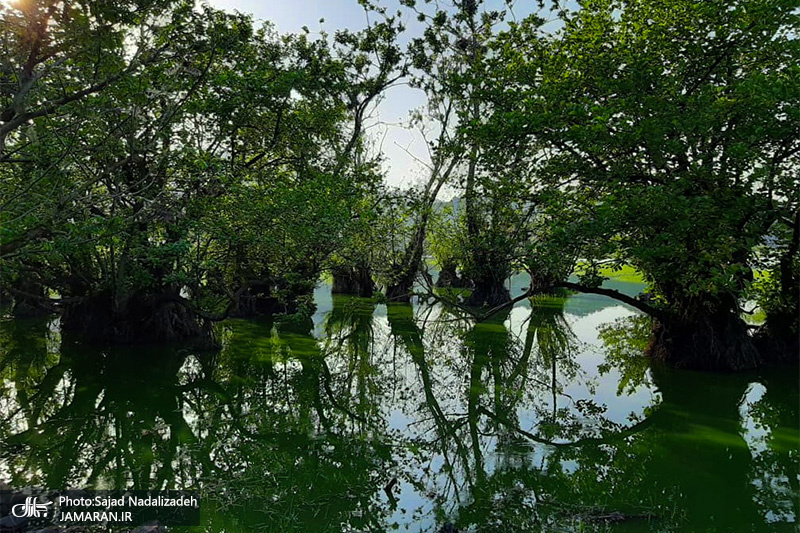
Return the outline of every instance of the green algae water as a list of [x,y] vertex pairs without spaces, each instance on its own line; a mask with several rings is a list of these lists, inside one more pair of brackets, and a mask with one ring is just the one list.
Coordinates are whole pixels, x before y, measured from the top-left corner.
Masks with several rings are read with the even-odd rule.
[[[382,304],[370,299],[333,296],[325,285],[316,290],[317,311],[312,319],[231,320],[219,325],[220,350],[202,351],[187,346],[92,349],[60,334],[58,320],[3,320],[0,332],[0,478],[15,487],[123,489],[199,489],[202,526],[183,530],[217,532],[545,531],[678,532],[796,532],[800,508],[800,419],[797,369],[766,370],[761,373],[726,375],[676,371],[651,365],[642,355],[647,342],[647,321],[629,308],[601,296],[579,295],[535,298],[479,324],[436,303]],[[614,287],[635,295],[642,286],[618,281]],[[522,281],[516,280],[511,292],[518,295]]]

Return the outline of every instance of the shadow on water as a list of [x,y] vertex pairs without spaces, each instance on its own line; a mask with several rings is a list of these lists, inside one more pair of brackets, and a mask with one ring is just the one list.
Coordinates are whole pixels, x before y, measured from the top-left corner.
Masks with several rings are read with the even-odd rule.
[[[5,320],[0,328],[0,475],[14,487],[193,488],[203,491],[203,531],[437,531],[445,526],[462,531],[796,531],[800,490],[797,374],[783,371],[748,375],[714,375],[653,368],[641,356],[647,325],[623,307],[567,295],[537,298],[481,324],[439,305],[378,304],[370,299],[335,296],[319,322],[282,317],[271,320],[229,320],[218,331],[222,346],[217,352],[199,352],[187,347],[91,349],[61,336],[57,320]],[[613,320],[595,338],[598,313]]]

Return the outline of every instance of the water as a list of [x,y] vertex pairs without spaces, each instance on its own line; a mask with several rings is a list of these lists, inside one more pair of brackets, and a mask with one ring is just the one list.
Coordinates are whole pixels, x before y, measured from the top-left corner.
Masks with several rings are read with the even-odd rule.
[[[232,320],[220,325],[221,350],[205,353],[186,347],[142,347],[106,350],[88,348],[60,335],[57,320],[5,320],[0,331],[0,478],[16,486],[120,488],[200,488],[203,494],[201,531],[436,531],[449,521],[461,531],[778,531],[797,531],[800,491],[800,447],[798,375],[795,369],[728,375],[682,372],[652,366],[640,356],[646,344],[646,323],[633,310],[601,296],[583,295],[527,301],[486,323],[477,324],[437,305],[380,305],[369,299],[333,297],[324,285],[317,290],[318,311],[311,321]],[[642,287],[618,282],[616,288],[635,295]],[[522,283],[516,280],[511,294],[518,295]]]

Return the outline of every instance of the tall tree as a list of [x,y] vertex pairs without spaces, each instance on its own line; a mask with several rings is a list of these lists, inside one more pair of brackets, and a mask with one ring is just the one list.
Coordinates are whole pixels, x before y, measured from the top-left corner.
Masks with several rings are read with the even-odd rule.
[[[64,307],[62,326],[91,340],[121,342],[177,340],[210,332],[209,323],[228,315],[308,308],[321,264],[340,243],[356,207],[378,178],[373,162],[364,158],[364,120],[372,102],[402,74],[402,57],[395,42],[399,24],[388,16],[361,32],[338,32],[334,38],[309,39],[306,35],[279,37],[268,27],[255,32],[249,18],[187,3],[161,3],[147,11],[125,10],[139,15],[121,19],[109,40],[86,45],[88,51],[102,50],[98,60],[75,49],[43,54],[39,91],[52,99],[66,88],[66,74],[49,78],[44,75],[64,62],[72,66],[76,85],[101,74],[106,62],[114,67],[111,81],[53,107],[48,104],[7,137],[2,187],[2,284],[18,298],[27,298],[49,308]],[[47,26],[68,44],[92,37],[79,31],[107,23],[104,12],[94,4],[83,6],[87,19],[78,24],[71,6],[58,5],[69,13]],[[30,47],[28,30],[10,36],[9,46]],[[12,125],[21,111],[15,95],[10,104]],[[4,11],[3,25],[13,25],[21,15]],[[146,61],[136,59],[137,49],[152,51]],[[44,290],[56,290],[62,298],[52,300]]]
[[453,10],[437,7],[432,11],[421,3],[403,2],[425,25],[423,36],[411,42],[410,51],[416,69],[413,84],[425,91],[428,101],[431,117],[436,118],[433,127],[442,134],[432,145],[435,149],[433,170],[442,166],[439,160],[447,158],[445,180],[462,193],[465,226],[463,268],[473,290],[467,301],[471,306],[495,305],[510,302],[510,296],[504,285],[511,272],[520,239],[517,230],[523,226],[519,215],[525,211],[514,203],[522,193],[514,176],[491,173],[481,161],[480,139],[467,133],[466,126],[480,121],[486,110],[487,101],[481,97],[482,59],[489,45],[497,37],[497,30],[505,15],[504,11],[488,9],[482,1],[464,0],[455,3]]
[[[552,40],[545,37],[536,18],[512,26],[487,60],[494,75],[487,95],[496,107],[487,134],[503,136],[514,150],[537,163],[553,190],[568,191],[583,214],[576,218],[585,244],[582,254],[592,265],[606,258],[632,264],[645,274],[659,298],[654,306],[631,302],[657,318],[652,353],[678,365],[725,370],[755,367],[773,354],[758,352],[740,315],[742,301],[753,280],[754,249],[767,235],[778,239],[789,271],[797,266],[797,247],[788,242],[798,209],[798,168],[800,149],[800,83],[797,1],[627,1],[594,0],[583,2],[577,12],[562,11],[563,27]],[[789,331],[797,331],[797,298],[786,298],[794,307]],[[791,294],[793,276],[787,274],[779,290]],[[591,283],[578,289],[597,290]],[[587,279],[601,280],[597,271]]]

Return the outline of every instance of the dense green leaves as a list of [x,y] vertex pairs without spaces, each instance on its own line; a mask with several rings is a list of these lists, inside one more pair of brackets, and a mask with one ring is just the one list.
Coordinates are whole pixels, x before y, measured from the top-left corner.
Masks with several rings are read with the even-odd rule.
[[[494,145],[494,160],[503,162],[522,156],[534,170],[535,179],[568,194],[577,213],[555,222],[556,227],[577,217],[582,256],[591,263],[609,258],[636,266],[653,282],[670,312],[690,322],[704,315],[738,310],[756,268],[765,268],[764,256],[755,253],[763,239],[791,233],[799,203],[797,177],[800,124],[800,85],[797,2],[656,2],[642,0],[625,2],[584,2],[580,10],[563,15],[563,27],[554,38],[546,38],[534,19],[512,27],[487,56],[485,97],[494,104],[490,124],[477,130],[484,139],[504,138],[504,145]],[[796,283],[782,290],[796,293]]]
[[[94,12],[95,5],[30,4],[23,8],[5,8],[2,23],[16,32],[3,35],[5,48],[14,51],[4,69],[2,133],[3,213],[3,284],[19,302],[27,298],[47,304],[46,290],[60,292],[62,305],[79,305],[79,313],[67,313],[66,325],[93,313],[113,316],[121,323],[129,323],[133,308],[146,307],[145,317],[176,306],[196,312],[240,311],[240,298],[267,298],[280,308],[295,307],[300,296],[310,293],[324,261],[336,249],[379,176],[364,148],[363,123],[373,100],[404,71],[395,41],[399,27],[388,18],[361,32],[339,32],[333,40],[277,35],[269,25],[257,31],[248,17],[184,4],[130,5],[119,13]],[[101,34],[109,23],[105,16],[117,21],[110,35]],[[130,329],[115,323],[110,330]]]
[[[800,53],[797,1],[590,0],[573,10],[555,9],[558,20],[547,23],[540,12],[518,21],[480,1],[460,2],[448,10],[429,2],[402,2],[402,11],[391,17],[385,7],[362,1],[373,21],[365,30],[279,36],[269,24],[257,29],[249,18],[183,2],[125,2],[107,6],[93,3],[29,2],[1,9],[0,140],[2,283],[20,311],[38,306],[110,309],[123,322],[146,323],[161,312],[197,319],[303,309],[323,269],[331,270],[344,292],[371,293],[377,280],[391,299],[410,299],[431,255],[445,275],[474,289],[464,304],[494,308],[510,303],[505,281],[514,270],[531,274],[530,294],[565,286],[598,292],[608,269],[633,265],[652,286],[648,300],[634,305],[660,318],[662,345],[685,335],[686,353],[714,352],[712,366],[726,366],[733,352],[741,353],[733,367],[751,366],[757,358],[740,313],[755,300],[767,314],[766,351],[774,351],[797,335],[800,223],[797,169],[800,162]],[[381,185],[381,156],[373,151],[365,123],[388,87],[405,81],[428,99],[409,124],[423,131],[428,150],[423,182],[400,192]],[[401,19],[421,24],[405,46]],[[452,211],[442,210],[442,192],[455,193]]]

